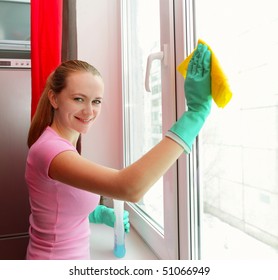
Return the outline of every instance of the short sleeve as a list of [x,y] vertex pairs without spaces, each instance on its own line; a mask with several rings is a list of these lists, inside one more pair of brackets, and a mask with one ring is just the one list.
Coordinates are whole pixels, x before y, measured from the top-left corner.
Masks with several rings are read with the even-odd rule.
[[27,160],[27,164],[31,173],[36,172],[36,174],[45,178],[49,178],[48,173],[49,167],[53,159],[59,154],[63,152],[68,151],[77,152],[76,148],[69,142],[55,134],[53,131],[49,131],[44,133],[43,137],[36,142],[30,149]]

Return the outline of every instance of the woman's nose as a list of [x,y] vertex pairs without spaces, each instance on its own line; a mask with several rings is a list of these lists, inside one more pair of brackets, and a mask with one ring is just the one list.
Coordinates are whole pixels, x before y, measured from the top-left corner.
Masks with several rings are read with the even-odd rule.
[[93,104],[89,103],[88,103],[84,106],[83,111],[83,113],[87,115],[91,115],[95,113],[94,112]]

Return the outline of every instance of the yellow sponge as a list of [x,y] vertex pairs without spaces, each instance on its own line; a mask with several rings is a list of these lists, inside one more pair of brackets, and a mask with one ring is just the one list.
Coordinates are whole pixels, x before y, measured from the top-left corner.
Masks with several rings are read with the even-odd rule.
[[[211,52],[211,85],[212,97],[217,106],[223,108],[226,106],[232,97],[232,93],[226,77],[214,53],[211,49],[205,42],[200,39],[197,42],[206,45]],[[184,77],[185,79],[186,75],[188,66],[190,60],[193,55],[194,51],[177,67],[177,69]]]

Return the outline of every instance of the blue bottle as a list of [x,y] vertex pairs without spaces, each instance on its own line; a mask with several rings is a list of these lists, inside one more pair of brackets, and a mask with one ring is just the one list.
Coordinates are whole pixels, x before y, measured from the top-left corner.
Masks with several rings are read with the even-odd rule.
[[123,219],[124,209],[124,202],[122,201],[117,200],[113,200],[114,204],[114,210],[116,218],[116,220],[114,226],[114,255],[118,258],[122,258],[124,257],[126,253],[125,242],[125,235]]

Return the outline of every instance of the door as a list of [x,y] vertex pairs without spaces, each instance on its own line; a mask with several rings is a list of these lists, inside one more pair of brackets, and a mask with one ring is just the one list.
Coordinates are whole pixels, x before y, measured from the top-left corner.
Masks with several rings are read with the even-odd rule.
[[0,94],[1,98],[0,125],[2,130],[1,137],[0,186],[0,218],[1,222],[0,231],[0,259],[24,259],[25,257],[28,240],[29,217],[30,211],[28,196],[28,190],[26,185],[24,176],[25,172],[25,164],[28,150],[27,143],[27,138],[30,121],[31,76],[30,69],[0,69],[0,77],[1,89]]

